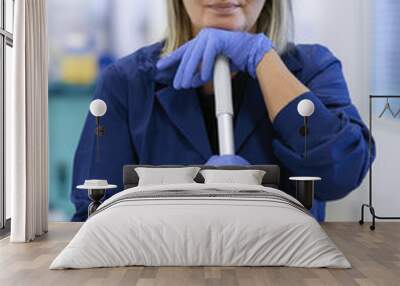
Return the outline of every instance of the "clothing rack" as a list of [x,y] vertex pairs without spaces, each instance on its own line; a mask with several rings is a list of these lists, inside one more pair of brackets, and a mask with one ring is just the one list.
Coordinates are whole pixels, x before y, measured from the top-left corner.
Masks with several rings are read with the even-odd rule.
[[364,208],[367,207],[370,211],[372,218],[372,225],[370,225],[370,230],[375,230],[375,219],[385,220],[389,220],[400,219],[400,217],[390,217],[378,216],[373,206],[372,193],[372,163],[371,165],[372,157],[372,104],[373,100],[378,99],[386,99],[387,102],[379,117],[383,116],[387,109],[395,119],[399,113],[400,115],[400,109],[398,112],[394,113],[389,104],[389,99],[392,98],[400,99],[400,95],[370,95],[369,98],[369,156],[369,160],[370,164],[369,169],[369,204],[364,203],[361,207],[361,219],[358,221],[361,226],[364,222]]

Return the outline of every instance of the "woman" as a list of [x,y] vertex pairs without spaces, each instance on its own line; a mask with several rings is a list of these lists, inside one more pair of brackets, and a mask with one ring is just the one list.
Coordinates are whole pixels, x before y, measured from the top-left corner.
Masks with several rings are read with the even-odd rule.
[[[282,171],[282,189],[289,193],[293,192],[287,178],[292,175],[308,175],[319,176],[324,179],[317,185],[313,214],[321,222],[324,218],[325,201],[342,198],[361,183],[369,167],[368,146],[368,132],[350,98],[339,60],[326,48],[319,45],[294,45],[290,43],[291,19],[290,1],[272,0],[168,0],[169,31],[165,41],[141,49],[107,68],[98,82],[94,97],[102,99],[108,104],[108,111],[102,122],[107,131],[101,142],[101,161],[95,162],[95,120],[91,115],[87,118],[74,161],[73,187],[90,178],[105,178],[119,186],[117,192],[122,190],[122,167],[126,164],[203,164],[214,154],[218,153],[217,131],[213,103],[213,88],[211,80],[215,57],[221,54],[229,59],[233,70],[232,79],[234,95],[236,152],[252,164],[280,164]],[[304,121],[295,108],[302,99],[312,100],[316,108],[309,122],[310,129],[307,160],[302,157],[304,137],[299,133]],[[73,221],[86,220],[88,200],[86,192],[74,189],[70,195],[77,209]],[[116,192],[109,192],[109,197]]]

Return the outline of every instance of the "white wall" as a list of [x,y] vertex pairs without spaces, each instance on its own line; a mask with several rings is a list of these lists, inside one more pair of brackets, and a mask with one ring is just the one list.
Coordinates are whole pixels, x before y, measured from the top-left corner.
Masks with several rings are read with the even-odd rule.
[[[369,15],[370,11],[370,0],[338,0],[332,1],[310,0],[293,0],[294,7],[296,34],[296,43],[318,43],[327,46],[342,62],[345,76],[349,86],[351,97],[353,102],[358,108],[363,119],[367,124],[368,114],[369,76],[370,65],[369,60],[369,26],[370,19]],[[347,197],[341,200],[329,203],[327,209],[327,220],[332,221],[354,221],[359,220],[361,203],[367,200],[367,177],[361,186]]]
[[129,54],[137,49],[160,40],[164,37],[167,25],[166,4],[166,0],[148,0],[144,1],[140,0],[112,0],[112,19],[113,51],[117,56],[118,58]]

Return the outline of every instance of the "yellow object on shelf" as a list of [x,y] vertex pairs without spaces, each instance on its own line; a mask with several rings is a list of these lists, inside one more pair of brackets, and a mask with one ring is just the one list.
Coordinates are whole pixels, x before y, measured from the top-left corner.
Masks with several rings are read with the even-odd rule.
[[95,56],[89,55],[69,55],[64,58],[61,63],[61,79],[65,84],[78,85],[87,85],[91,84],[95,81],[97,74],[97,64]]

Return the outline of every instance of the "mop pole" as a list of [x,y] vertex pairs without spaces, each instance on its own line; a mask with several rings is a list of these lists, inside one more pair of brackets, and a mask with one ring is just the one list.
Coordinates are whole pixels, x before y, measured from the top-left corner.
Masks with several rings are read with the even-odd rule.
[[233,119],[234,111],[233,113],[232,94],[231,77],[229,63],[228,59],[223,56],[219,56],[215,62],[214,71],[214,79],[215,105],[218,128],[219,150],[220,155],[234,155],[235,151],[233,129]]

